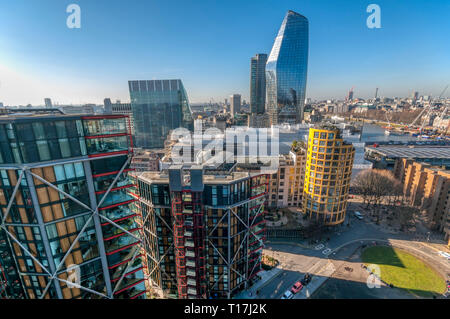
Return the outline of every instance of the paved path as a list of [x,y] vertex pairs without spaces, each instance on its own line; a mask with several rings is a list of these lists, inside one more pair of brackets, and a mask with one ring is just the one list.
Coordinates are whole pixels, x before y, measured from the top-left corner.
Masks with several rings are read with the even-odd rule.
[[366,221],[352,218],[350,227],[330,236],[330,241],[313,246],[299,243],[279,242],[269,242],[264,253],[277,259],[281,262],[280,266],[282,270],[275,279],[268,282],[261,289],[260,294],[255,298],[281,298],[285,291],[291,288],[294,283],[302,278],[306,272],[313,274],[313,279],[307,287],[294,297],[298,299],[310,297],[314,291],[320,287],[326,280],[332,276],[339,263],[350,257],[361,243],[371,243],[372,241],[383,242],[408,250],[430,264],[445,277],[450,273],[449,262],[437,254],[437,248],[425,243],[411,240],[412,235],[401,233],[389,233]]

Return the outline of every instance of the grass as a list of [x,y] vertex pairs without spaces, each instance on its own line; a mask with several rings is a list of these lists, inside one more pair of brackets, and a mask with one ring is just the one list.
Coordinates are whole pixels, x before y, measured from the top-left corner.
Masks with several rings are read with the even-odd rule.
[[435,271],[419,259],[408,253],[402,250],[384,246],[378,246],[365,249],[362,254],[362,259],[366,266],[370,264],[375,264],[380,267],[381,279],[388,284],[392,284],[398,288],[404,289],[413,294],[422,297],[431,297],[435,294],[441,294],[445,292],[446,288],[446,284],[443,278]]

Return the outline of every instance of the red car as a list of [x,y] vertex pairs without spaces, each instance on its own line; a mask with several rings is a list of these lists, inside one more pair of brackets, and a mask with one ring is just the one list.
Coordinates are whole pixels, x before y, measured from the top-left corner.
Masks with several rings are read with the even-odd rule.
[[291,292],[294,294],[298,293],[303,287],[303,286],[300,281],[299,281],[295,283],[291,289]]

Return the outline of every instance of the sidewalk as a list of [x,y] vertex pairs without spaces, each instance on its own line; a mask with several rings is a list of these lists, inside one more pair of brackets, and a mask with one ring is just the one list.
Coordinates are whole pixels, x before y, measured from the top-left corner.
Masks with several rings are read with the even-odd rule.
[[236,295],[233,299],[254,299],[258,296],[256,296],[256,291],[261,289],[266,286],[266,285],[280,274],[283,271],[279,266],[274,268],[269,271],[264,271],[264,270],[257,274],[262,278],[260,280],[248,289],[243,291]]

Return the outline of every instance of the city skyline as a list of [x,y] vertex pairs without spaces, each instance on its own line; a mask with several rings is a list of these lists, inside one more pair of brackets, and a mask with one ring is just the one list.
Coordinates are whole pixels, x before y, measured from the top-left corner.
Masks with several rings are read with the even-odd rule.
[[[49,0],[42,1],[40,7],[34,9],[23,1],[2,4],[0,12],[1,29],[0,34],[0,101],[7,105],[42,105],[45,97],[51,97],[53,104],[102,103],[104,97],[128,101],[127,80],[135,79],[180,78],[185,84],[191,103],[221,101],[233,93],[241,94],[243,99],[249,101],[249,59],[257,53],[269,53],[278,30],[280,21],[288,10],[296,11],[307,17],[310,22],[310,48],[306,97],[319,100],[332,98],[343,99],[352,86],[356,97],[373,98],[376,87],[380,88],[379,96],[410,96],[412,92],[419,91],[421,95],[437,96],[448,81],[450,63],[445,59],[449,44],[445,42],[445,25],[449,24],[445,14],[450,6],[442,1],[426,3],[427,10],[422,10],[424,1],[403,2],[379,1],[382,29],[369,29],[366,25],[368,3],[336,4],[328,0],[320,3],[285,1],[275,7],[267,3],[255,8],[253,1],[210,5],[205,2],[168,4],[160,2],[150,4],[139,2],[124,7],[120,1],[109,1],[107,13],[103,2],[92,3],[81,0],[77,2],[81,6],[82,22],[81,30],[69,29],[65,26],[67,4]],[[175,17],[166,28],[160,28],[170,15]],[[134,16],[135,25],[123,23],[128,16]],[[238,44],[231,50],[227,44],[232,40]],[[228,20],[229,10],[233,11],[233,24]],[[210,19],[204,19],[203,12],[207,7]],[[143,43],[142,37],[148,37],[148,43]],[[398,19],[398,12],[402,12],[402,19]]]

